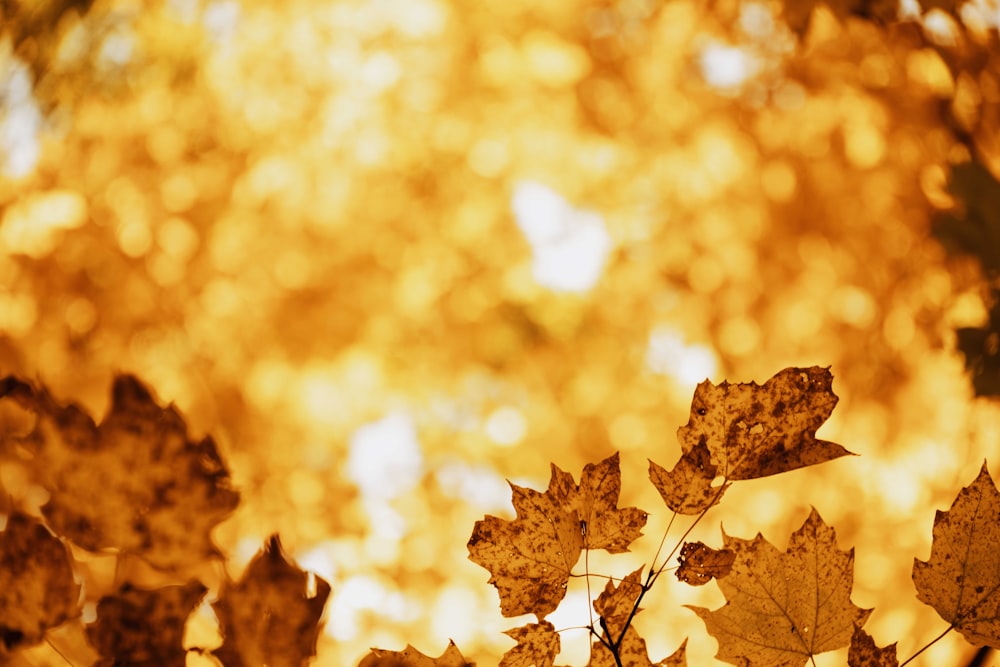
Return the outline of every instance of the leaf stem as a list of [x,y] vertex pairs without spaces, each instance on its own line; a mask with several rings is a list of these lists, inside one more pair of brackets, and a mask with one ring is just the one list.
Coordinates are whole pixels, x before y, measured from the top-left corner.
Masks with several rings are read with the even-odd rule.
[[595,573],[583,574],[570,572],[568,576],[571,578],[585,578],[583,577],[597,578],[613,582],[620,582],[624,580],[623,578],[605,574]]
[[592,594],[590,584],[589,559],[589,549],[584,548],[585,568],[585,577],[587,592],[588,608],[589,626],[594,633],[594,623],[592,598]]
[[652,587],[658,577],[663,572],[686,538],[718,500],[726,488],[726,479],[719,488],[719,491],[705,509],[700,512],[692,523],[684,532],[666,557],[663,564],[657,569],[655,562],[666,539],[666,535],[678,513],[674,512],[663,538],[650,567],[646,582],[642,585],[639,593],[617,639],[613,641],[612,653],[619,667],[621,667],[619,654],[624,637],[640,607],[641,602],[646,594]]
[[667,537],[679,513],[674,510],[665,530],[658,547],[651,562],[651,571],[655,568],[655,564],[661,553]]
[[651,586],[657,577],[664,571],[671,560],[688,536],[708,512],[716,503],[726,488],[726,484],[728,480],[724,479],[716,495],[705,509],[697,515],[695,519],[678,540],[670,552],[666,557],[664,563],[658,568],[655,567],[655,560],[651,568],[650,575],[647,583]]
[[576,630],[587,630],[588,632],[592,630],[592,626],[570,626],[562,628],[557,628],[555,631],[557,634]]
[[899,667],[903,667],[913,661],[914,659],[941,639],[952,630],[956,627],[952,624],[947,627],[944,631],[930,641],[902,663],[901,663]]
[[52,642],[50,638],[46,638],[46,642],[54,652],[60,656],[64,661],[72,667],[75,667],[75,665],[56,645]]

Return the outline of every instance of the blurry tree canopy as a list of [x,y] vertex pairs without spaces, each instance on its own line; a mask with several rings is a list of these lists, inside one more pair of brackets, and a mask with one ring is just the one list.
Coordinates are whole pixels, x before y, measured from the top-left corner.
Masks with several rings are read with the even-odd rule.
[[[857,545],[857,596],[899,589],[900,602],[882,601],[866,627],[880,645],[898,638],[902,656],[937,616],[910,606],[909,563],[929,549],[929,531],[901,529],[945,504],[1000,443],[997,404],[1000,369],[995,245],[1000,149],[1000,16],[994,2],[712,0],[544,0],[473,4],[447,0],[58,0],[0,1],[0,373],[40,379],[59,399],[76,401],[97,417],[108,412],[112,377],[134,372],[185,415],[194,441],[211,434],[229,464],[242,505],[213,535],[237,574],[277,531],[287,552],[333,587],[317,664],[356,664],[372,645],[438,655],[453,638],[466,659],[492,665],[512,645],[481,571],[464,557],[468,530],[484,513],[513,515],[504,478],[541,489],[550,460],[571,471],[622,451],[622,507],[658,507],[642,458],[673,458],[693,389],[704,380],[762,381],[784,366],[833,366],[840,411],[819,435],[860,454],[860,473],[842,477],[839,461],[798,475],[775,494],[752,481],[729,491],[717,517],[731,534],[789,535],[814,506],[845,543]],[[688,634],[688,661],[709,665],[715,650],[694,616],[674,618],[678,602],[717,607],[708,593],[668,590],[641,617],[650,655],[670,655]],[[47,498],[14,464],[0,465],[0,509],[38,515]],[[88,556],[87,605],[118,592],[113,565]],[[562,637],[565,662],[585,662],[589,644],[584,635]],[[207,602],[187,629],[201,642],[215,631]],[[928,654],[941,665],[967,647],[948,638]],[[45,645],[25,654],[26,665],[65,664]],[[87,656],[82,630],[58,646]],[[159,587],[158,575],[132,565],[131,579]],[[645,534],[659,537],[666,518],[652,514]],[[856,503],[866,508],[866,523],[844,522]],[[199,579],[214,591],[222,575],[205,572]],[[3,413],[0,420],[21,427],[23,415]],[[621,577],[642,564],[624,559]],[[565,628],[581,619],[549,619]]]

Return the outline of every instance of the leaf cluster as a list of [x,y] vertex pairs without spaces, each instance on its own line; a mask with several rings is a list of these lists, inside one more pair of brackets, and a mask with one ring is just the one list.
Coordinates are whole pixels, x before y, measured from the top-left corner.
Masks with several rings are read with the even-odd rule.
[[[468,544],[469,558],[489,571],[505,617],[534,614],[537,621],[506,631],[516,644],[501,658],[501,667],[554,667],[562,632],[546,619],[562,603],[570,577],[600,577],[605,587],[592,602],[590,667],[686,665],[685,645],[654,662],[633,622],[660,575],[673,568],[678,581],[697,586],[715,581],[728,602],[718,609],[690,607],[719,644],[717,658],[735,665],[804,665],[818,654],[847,647],[849,665],[898,665],[894,644],[880,649],[863,629],[871,611],[851,602],[854,554],[838,548],[835,531],[813,510],[782,551],[759,534],[750,540],[723,534],[720,548],[684,539],[734,482],[796,470],[851,454],[843,446],[815,437],[837,403],[829,368],[786,368],[762,385],[702,382],[695,391],[688,423],[677,431],[682,453],[671,470],[650,462],[649,478],[674,516],[695,516],[668,556],[617,579],[577,568],[590,549],[622,554],[640,537],[648,515],[637,507],[618,508],[622,482],[618,453],[584,467],[579,481],[553,464],[545,492],[511,484],[515,518],[488,516],[476,523]],[[171,406],[161,407],[136,377],[116,378],[109,413],[97,424],[79,406],[59,404],[47,390],[11,376],[0,381],[0,406],[21,410],[23,419],[6,418],[0,456],[25,466],[50,496],[37,517],[11,506],[0,540],[0,658],[42,641],[49,630],[81,616],[81,593],[68,543],[87,551],[112,550],[178,576],[190,562],[220,557],[209,533],[234,509],[240,496],[230,486],[230,474],[211,438],[190,440],[182,416]],[[98,600],[96,620],[86,625],[85,636],[99,657],[95,665],[184,665],[190,649],[209,655],[225,666],[304,665],[315,653],[321,618],[331,590],[327,581],[304,572],[286,558],[276,534],[269,539],[238,580],[226,579],[212,603],[224,639],[220,648],[186,648],[183,643],[185,623],[210,590],[195,577],[150,590],[122,580],[115,593]],[[930,558],[912,564],[917,596],[974,645],[1000,647],[1000,493],[984,465],[976,480],[961,491],[949,511],[936,514]],[[436,659],[409,647],[402,651],[372,650],[360,667],[455,667],[469,665],[453,643]]]
[[1000,207],[1000,184],[983,163],[976,160],[953,167],[949,189],[957,204],[956,209],[939,214],[934,222],[933,232],[949,252],[961,255],[971,255],[977,259],[988,284],[988,299],[991,304],[985,325],[960,327],[956,329],[957,347],[963,353],[976,395],[1000,397]]
[[[616,508],[621,481],[617,454],[585,468],[579,487],[566,483],[566,474],[554,466],[552,480],[545,494],[511,484],[517,516],[511,521],[489,516],[476,524],[468,546],[471,559],[490,571],[505,617],[533,612],[539,621],[507,632],[518,643],[502,658],[501,667],[527,666],[552,667],[560,647],[558,632],[545,618],[558,606],[570,576],[599,577],[608,581],[595,601],[589,631],[594,639],[589,666],[685,665],[684,648],[654,663],[633,624],[641,603],[677,552],[676,579],[695,587],[715,581],[727,601],[721,608],[690,607],[718,643],[717,659],[736,665],[804,666],[819,654],[847,647],[850,666],[898,665],[894,644],[880,649],[863,628],[872,611],[852,603],[854,551],[838,549],[835,532],[813,508],[801,527],[793,533],[782,551],[759,534],[748,540],[723,533],[721,548],[683,539],[736,481],[769,476],[828,461],[850,454],[843,446],[816,438],[816,430],[827,420],[837,402],[828,368],[786,368],[763,385],[702,382],[695,391],[689,422],[677,431],[683,453],[670,471],[650,461],[649,478],[673,514],[696,516],[667,558],[635,571],[622,579],[575,571],[581,551],[594,548],[618,552],[637,536],[641,523],[622,523],[622,532],[630,541],[611,544],[596,536],[588,538],[588,526],[600,525],[604,535],[611,517],[641,516],[635,508]],[[978,478],[960,493],[950,511],[937,513],[930,559],[913,563],[913,579],[919,600],[933,607],[949,625],[930,645],[954,628],[974,645],[1000,647],[1000,554],[995,547],[1000,538],[1000,493],[984,466]],[[584,514],[573,500],[590,487],[598,470],[608,490],[600,506]]]
[[[184,666],[188,650],[182,644],[187,619],[209,591],[197,578],[185,578],[185,572],[199,562],[221,556],[209,533],[236,508],[240,496],[231,486],[230,474],[212,439],[190,440],[184,420],[173,406],[161,407],[141,381],[129,375],[115,379],[109,413],[98,425],[80,406],[59,404],[47,390],[11,376],[0,380],[0,402],[5,410],[20,409],[22,420],[9,413],[0,440],[0,461],[19,463],[50,496],[37,517],[15,507],[8,508],[6,527],[0,535],[0,661],[43,640],[50,629],[81,616],[81,591],[69,545],[91,552],[115,551],[119,558],[135,557],[179,582],[148,590],[126,579],[117,583],[117,591],[96,601],[96,619],[85,627],[86,639],[99,656],[96,666],[129,665]],[[251,561],[239,581],[225,580],[212,603],[224,640],[220,648],[202,651],[228,667],[247,667],[265,664],[292,667],[304,664],[315,652],[320,620],[331,587],[319,577],[310,585],[309,576],[286,558],[275,534]]]

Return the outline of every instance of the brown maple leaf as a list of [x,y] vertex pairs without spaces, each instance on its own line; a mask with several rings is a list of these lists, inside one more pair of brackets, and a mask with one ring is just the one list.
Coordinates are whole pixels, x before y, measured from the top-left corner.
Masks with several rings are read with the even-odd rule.
[[0,380],[0,398],[9,398],[38,417],[33,430],[25,436],[4,433],[1,450],[16,451],[51,497],[41,511],[54,530],[87,550],[114,548],[139,555],[159,569],[178,569],[199,559],[219,555],[210,535],[212,529],[233,511],[240,497],[230,486],[230,476],[211,437],[195,443],[188,438],[185,421],[173,406],[161,408],[137,379],[128,375],[115,378],[110,411],[99,426],[77,405],[60,406],[47,391],[11,377]]
[[309,594],[309,575],[284,558],[278,536],[274,535],[269,538],[264,547],[252,560],[238,583],[225,582],[217,602],[213,603],[224,639],[222,646],[212,653],[227,667],[302,667],[315,653],[321,615],[331,589],[326,581],[315,575],[315,593]]
[[686,654],[686,647],[687,639],[685,639],[675,652],[665,658],[655,665],[653,667],[687,667]]
[[553,465],[548,492],[568,510],[575,511],[583,531],[583,548],[588,549],[602,549],[612,553],[626,552],[630,544],[639,537],[647,519],[647,513],[637,508],[617,508],[622,483],[618,452],[596,464],[587,464],[583,471],[580,484],[576,485],[572,476]]
[[0,535],[0,660],[12,651],[41,642],[47,630],[80,615],[79,596],[81,587],[75,581],[69,553],[65,545],[35,518],[16,512],[8,515],[5,529]]
[[112,667],[116,665],[157,665],[165,667],[185,667],[187,652],[182,643],[187,620],[208,589],[198,581],[192,581],[184,585],[175,585],[153,590],[136,589],[126,584],[115,595],[103,597],[97,605],[97,620],[86,628],[87,639],[102,656],[97,667]]
[[601,641],[593,642],[588,667],[613,667],[619,664],[608,645],[613,645],[622,663],[631,667],[683,667],[686,663],[686,642],[672,655],[656,663],[650,661],[645,643],[632,624],[632,620],[639,611],[635,606],[642,590],[641,575],[643,568],[639,568],[628,575],[617,584],[609,580],[602,592],[594,602],[593,607],[599,616],[602,632]]
[[700,514],[719,502],[724,492],[732,483],[726,483],[720,486],[712,486],[717,473],[716,466],[711,463],[711,454],[704,442],[698,442],[690,450],[683,452],[673,470],[668,470],[649,459],[649,478],[669,509],[680,514],[691,515]]
[[469,558],[492,573],[489,582],[498,588],[502,615],[510,617],[532,612],[541,620],[555,609],[564,596],[569,577],[583,549],[605,549],[613,553],[626,550],[629,543],[639,536],[647,514],[636,508],[617,509],[620,486],[619,458],[616,454],[597,464],[588,464],[584,469],[580,484],[576,485],[571,476],[554,465],[548,489],[543,493],[511,484],[513,504],[517,515],[513,521],[489,515],[476,523],[468,545]]
[[812,655],[848,646],[855,627],[863,625],[871,611],[857,608],[850,600],[853,577],[853,550],[841,551],[837,549],[835,531],[823,522],[814,508],[801,528],[792,534],[787,550],[782,553],[759,534],[751,541],[724,535],[724,547],[736,553],[731,573],[716,581],[728,602],[715,611],[699,607],[690,607],[705,623],[709,633],[717,639],[719,646],[717,658],[735,665],[770,664],[802,667]]
[[699,384],[693,397],[689,422],[677,431],[684,455],[703,446],[709,451],[713,477],[718,474],[728,481],[759,478],[825,462],[851,453],[839,444],[816,439],[815,432],[828,418],[838,400],[832,389],[832,375],[828,368],[813,367],[809,368],[786,368],[761,385],[750,383],[713,385],[708,380]]
[[972,484],[962,489],[948,511],[936,513],[930,558],[925,562],[915,559],[912,575],[920,600],[931,606],[972,644],[1000,648],[1000,514],[1000,494],[984,463],[979,474]]
[[726,576],[731,570],[736,554],[732,551],[727,549],[715,550],[700,542],[685,542],[678,557],[680,565],[675,574],[678,579],[690,585],[697,586],[705,585],[714,578],[720,578]]
[[462,656],[454,642],[449,642],[449,646],[439,658],[431,658],[409,645],[401,652],[391,651],[373,648],[369,654],[359,663],[358,667],[474,667],[474,663],[467,662]]
[[848,667],[899,667],[896,652],[896,642],[883,648],[878,647],[871,636],[858,626],[852,636],[848,656]]
[[540,623],[530,624],[504,632],[516,641],[517,645],[504,654],[500,663],[500,667],[553,667],[555,656],[559,653],[561,646],[560,638],[553,625],[545,620]]

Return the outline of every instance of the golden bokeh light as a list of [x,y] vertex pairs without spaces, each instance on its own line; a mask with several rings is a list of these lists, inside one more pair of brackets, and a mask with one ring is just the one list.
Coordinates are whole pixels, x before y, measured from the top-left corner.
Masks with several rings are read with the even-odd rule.
[[[508,480],[540,488],[552,462],[570,471],[622,450],[623,499],[653,515],[631,561],[590,561],[620,577],[652,556],[669,516],[646,479],[646,459],[672,464],[695,384],[705,379],[761,382],[788,365],[831,365],[840,405],[820,435],[862,455],[734,488],[694,537],[718,545],[720,521],[732,536],[763,534],[779,546],[814,506],[857,554],[855,601],[876,608],[869,627],[879,644],[897,641],[904,658],[944,628],[935,614],[915,599],[909,573],[914,557],[927,557],[933,517],[988,459],[1000,463],[997,404],[972,397],[953,327],[980,325],[987,317],[977,268],[949,259],[930,231],[934,214],[956,205],[948,187],[951,166],[974,155],[1000,175],[1000,81],[987,12],[971,9],[966,24],[939,17],[886,27],[818,5],[808,18],[768,1],[553,0],[472,5],[445,0],[275,2],[271,0],[95,0],[89,10],[68,9],[35,36],[0,27],[0,370],[42,380],[58,395],[102,415],[112,375],[133,372],[184,413],[195,434],[216,436],[243,497],[238,512],[215,532],[236,576],[270,533],[279,532],[289,553],[333,585],[315,665],[355,665],[372,645],[397,650],[410,643],[435,656],[454,638],[467,658],[491,666],[511,645],[487,573],[467,560],[466,542],[477,518],[510,515]],[[681,603],[717,606],[717,593],[668,584],[647,598],[641,626],[654,656],[671,652],[687,636],[690,665],[713,665],[714,642]],[[191,646],[219,641],[211,609],[203,606],[188,627]],[[935,647],[927,664],[959,664],[970,647],[951,636]],[[567,603],[566,625],[586,623],[586,590],[572,591]],[[0,467],[4,487],[40,504],[13,467]],[[53,643],[82,665],[89,650],[69,633]],[[587,641],[565,638],[563,662],[585,663]],[[43,646],[25,658],[33,666],[66,664]],[[112,584],[103,578],[86,589],[90,604]]]

